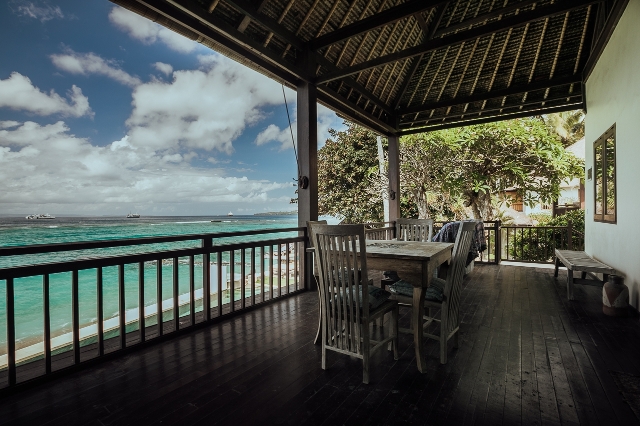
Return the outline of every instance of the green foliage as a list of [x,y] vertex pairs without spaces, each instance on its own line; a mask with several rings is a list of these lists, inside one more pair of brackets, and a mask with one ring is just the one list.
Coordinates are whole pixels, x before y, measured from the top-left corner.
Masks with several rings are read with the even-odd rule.
[[582,250],[584,245],[584,231],[585,227],[584,210],[574,210],[567,213],[548,220],[544,225],[540,224],[540,227],[522,228],[516,230],[503,228],[503,242],[506,242],[506,233],[510,233],[509,238],[509,254],[511,259],[517,260],[547,262],[550,261],[556,248],[563,249],[568,249],[567,230],[551,227],[567,227],[569,222],[572,221],[572,248],[575,250]]
[[462,199],[466,205],[471,207],[475,218],[488,220],[493,218],[492,197],[513,187],[528,206],[540,202],[551,202],[559,197],[561,181],[584,174],[583,161],[566,151],[559,138],[540,118],[526,118],[484,124],[421,134],[404,137],[401,142],[403,184],[418,205],[428,206],[429,193],[445,194],[445,204],[454,205],[452,201]]
[[541,212],[537,213],[531,213],[527,215],[533,220],[537,222],[538,226],[546,226],[551,219],[552,219],[552,215],[550,213],[544,212]]
[[382,198],[379,191],[372,191],[370,180],[379,171],[376,134],[356,124],[346,123],[348,127],[346,131],[329,130],[331,137],[318,152],[318,163],[319,193],[318,198],[320,215],[330,215],[342,218],[345,223],[353,223],[376,222],[382,221],[384,216]]

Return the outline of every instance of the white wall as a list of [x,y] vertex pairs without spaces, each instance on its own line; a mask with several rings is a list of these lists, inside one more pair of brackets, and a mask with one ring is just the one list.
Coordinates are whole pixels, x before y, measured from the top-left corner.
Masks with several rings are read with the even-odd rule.
[[619,270],[626,277],[625,282],[630,288],[630,301],[634,308],[639,309],[640,273],[640,26],[640,0],[631,0],[619,22],[608,44],[586,84],[587,109],[586,124],[586,168],[593,168],[593,142],[598,138],[612,125],[616,122],[617,198],[617,224],[594,222],[594,180],[587,180],[585,190],[586,206],[586,250],[589,254]]

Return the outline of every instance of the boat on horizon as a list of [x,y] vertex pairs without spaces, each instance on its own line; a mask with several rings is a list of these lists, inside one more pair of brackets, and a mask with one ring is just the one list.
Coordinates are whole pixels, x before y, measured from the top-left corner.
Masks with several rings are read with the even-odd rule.
[[234,216],[232,212],[231,211],[226,215],[229,217],[233,217]]
[[140,218],[140,214],[136,213],[131,213],[127,214],[126,218]]
[[48,214],[32,214],[25,217],[27,220],[42,219],[55,219],[56,217],[51,215],[47,213]]

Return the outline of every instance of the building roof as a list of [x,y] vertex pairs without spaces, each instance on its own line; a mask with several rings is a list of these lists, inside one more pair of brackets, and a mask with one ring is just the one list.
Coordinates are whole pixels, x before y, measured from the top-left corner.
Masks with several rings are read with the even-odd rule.
[[628,0],[536,0],[324,0],[111,0],[292,87],[303,81],[318,85],[318,100],[348,118],[383,134],[401,134],[559,111],[584,108],[585,102],[583,84],[606,40]]

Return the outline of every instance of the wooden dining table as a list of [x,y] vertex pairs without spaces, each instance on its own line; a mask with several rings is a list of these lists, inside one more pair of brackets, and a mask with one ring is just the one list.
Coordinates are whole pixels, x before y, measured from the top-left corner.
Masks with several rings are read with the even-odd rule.
[[391,270],[396,271],[401,279],[413,284],[412,315],[413,333],[418,370],[422,373],[426,372],[426,364],[423,331],[424,303],[425,292],[436,269],[441,264],[450,260],[452,255],[453,243],[382,240],[368,240],[366,246],[367,268],[371,270]]

